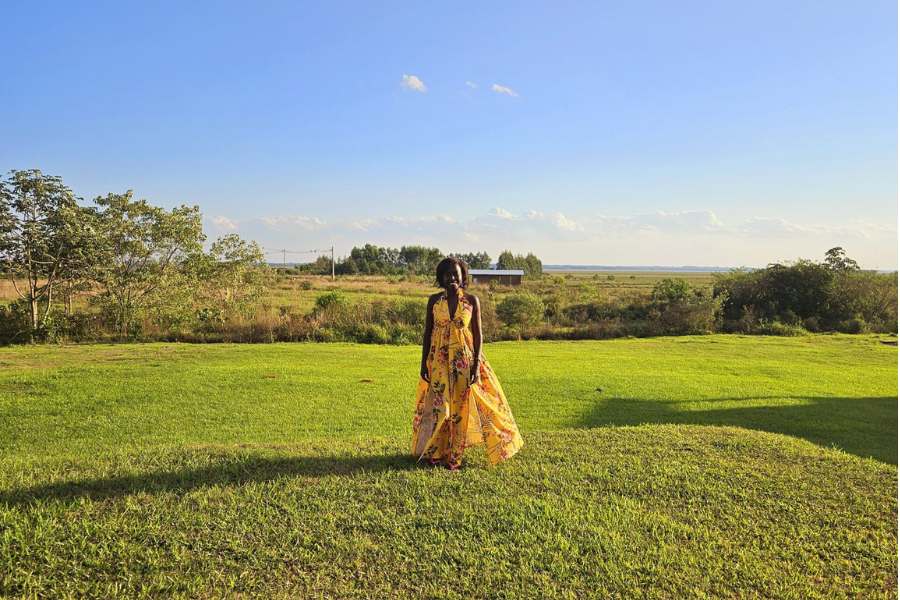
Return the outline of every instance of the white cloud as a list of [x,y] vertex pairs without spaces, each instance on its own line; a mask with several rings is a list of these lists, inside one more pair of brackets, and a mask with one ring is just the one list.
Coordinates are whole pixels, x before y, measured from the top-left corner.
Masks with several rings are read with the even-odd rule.
[[472,89],[476,89],[478,88],[478,84],[475,83],[467,80],[465,83],[465,85]]
[[216,216],[211,219],[211,221],[213,224],[221,229],[232,231],[238,228],[237,222],[224,216]]
[[545,263],[554,264],[761,266],[779,260],[791,260],[801,257],[820,259],[828,248],[840,245],[865,268],[896,268],[896,230],[893,224],[858,220],[825,224],[798,223],[779,217],[758,216],[744,219],[722,219],[713,211],[699,210],[611,215],[574,215],[552,210],[532,210],[513,212],[501,207],[497,207],[474,216],[438,214],[414,215],[395,215],[324,220],[311,216],[272,216],[240,221],[241,234],[259,240],[264,246],[294,248],[335,246],[339,255],[365,243],[394,247],[417,244],[440,248],[445,251],[486,251],[494,257],[502,250],[509,249],[516,253],[535,252]]
[[414,75],[403,74],[402,76],[401,87],[421,93],[427,93],[427,87],[421,79]]
[[502,94],[508,95],[512,97],[517,97],[518,93],[508,87],[495,83],[491,85],[491,90],[497,93]]
[[801,224],[792,223],[782,218],[754,217],[745,221],[738,227],[738,231],[744,235],[777,237],[784,236],[837,236],[868,239],[875,237],[881,234],[889,234],[895,232],[895,228],[887,225],[872,223],[858,220],[844,225]]
[[280,231],[298,229],[310,231],[322,228],[327,223],[317,217],[313,217],[296,215],[287,215],[285,216],[271,216],[263,217],[259,220],[269,228]]
[[552,219],[557,228],[570,231],[578,231],[583,230],[583,226],[559,212],[552,214]]
[[500,207],[496,207],[490,211],[489,215],[500,218],[500,219],[509,220],[513,219],[514,217],[510,212]]
[[438,223],[443,223],[452,224],[456,222],[453,218],[446,215],[435,215],[433,216],[410,217],[392,216],[386,217],[382,220],[383,222],[406,226],[414,226],[423,224]]

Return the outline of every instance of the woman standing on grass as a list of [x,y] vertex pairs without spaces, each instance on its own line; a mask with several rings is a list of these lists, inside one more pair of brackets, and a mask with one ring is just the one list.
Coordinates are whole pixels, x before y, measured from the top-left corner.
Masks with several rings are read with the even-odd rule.
[[482,339],[481,312],[478,298],[465,292],[468,276],[467,264],[457,258],[447,257],[439,263],[436,270],[437,284],[445,290],[433,295],[428,300],[420,374],[413,425],[412,453],[420,459],[427,458],[432,465],[444,462],[450,470],[460,469],[464,448],[485,443],[489,464],[494,465],[514,455],[524,444],[497,377],[481,353]]

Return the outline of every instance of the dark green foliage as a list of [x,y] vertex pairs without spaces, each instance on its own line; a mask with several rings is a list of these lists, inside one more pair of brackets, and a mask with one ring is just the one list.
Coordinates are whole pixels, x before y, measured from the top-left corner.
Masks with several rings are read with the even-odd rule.
[[839,247],[835,247],[830,249],[826,252],[824,264],[831,270],[842,272],[847,271],[857,271],[861,269],[855,260],[848,258],[843,248]]
[[525,292],[508,295],[498,303],[496,310],[497,315],[507,326],[516,327],[534,325],[543,321],[544,307],[542,300],[537,295]]
[[497,268],[506,270],[509,269],[522,269],[527,277],[539,277],[542,273],[542,263],[533,253],[529,253],[525,256],[519,255],[513,255],[510,251],[506,250],[499,255],[498,259]]
[[452,255],[464,261],[470,269],[489,269],[491,266],[491,257],[485,252],[481,252],[477,253],[457,253]]
[[[446,255],[439,249],[415,245],[403,246],[399,249],[377,246],[370,243],[360,247],[354,247],[351,251],[350,255],[336,265],[336,274],[364,274],[393,275],[410,273],[416,275],[433,276],[436,266]],[[479,253],[465,253],[452,255],[464,260],[472,268],[490,268],[490,258],[485,252]],[[326,263],[321,256],[316,262],[306,268],[311,272],[322,274],[330,273],[330,259]]]
[[790,326],[803,325],[811,331],[858,330],[895,331],[897,327],[897,275],[861,271],[853,260],[846,257],[840,247],[829,250],[824,263],[801,259],[790,265],[776,263],[758,271],[734,271],[716,276],[712,294],[722,300],[723,326],[725,331],[753,332],[768,323],[776,321]]

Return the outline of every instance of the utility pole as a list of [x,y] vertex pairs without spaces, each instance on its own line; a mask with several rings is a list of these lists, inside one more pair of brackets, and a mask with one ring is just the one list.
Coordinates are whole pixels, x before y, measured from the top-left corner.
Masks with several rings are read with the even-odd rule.
[[331,249],[332,269],[332,281],[336,280],[335,279],[335,266],[334,251],[334,247],[332,244]]
[[284,249],[282,249],[283,259],[283,267],[287,268],[286,267],[286,250]]

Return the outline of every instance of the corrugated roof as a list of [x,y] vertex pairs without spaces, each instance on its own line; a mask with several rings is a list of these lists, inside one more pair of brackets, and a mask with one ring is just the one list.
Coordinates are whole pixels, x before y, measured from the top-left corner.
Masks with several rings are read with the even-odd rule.
[[469,272],[470,275],[524,275],[524,270],[514,269],[507,270],[493,269],[470,269]]

